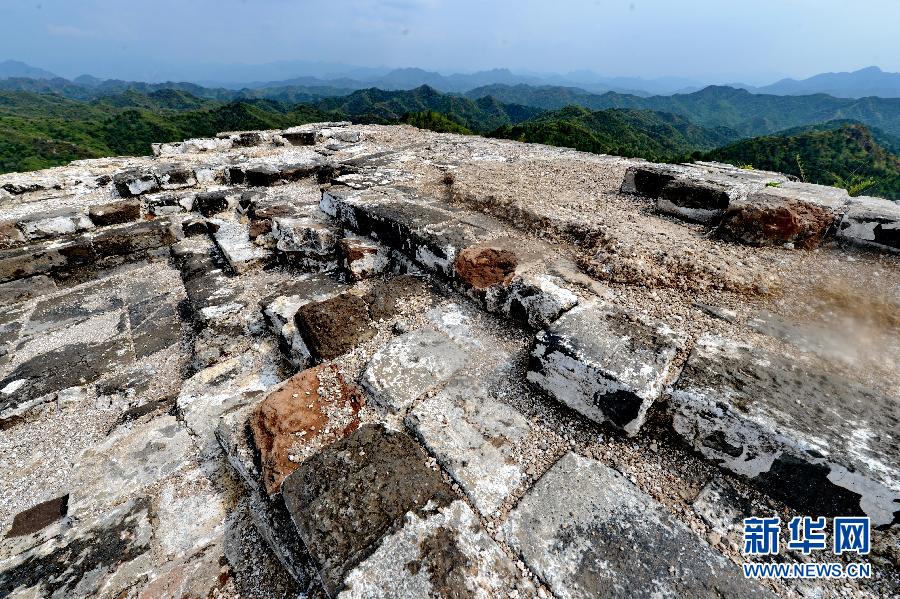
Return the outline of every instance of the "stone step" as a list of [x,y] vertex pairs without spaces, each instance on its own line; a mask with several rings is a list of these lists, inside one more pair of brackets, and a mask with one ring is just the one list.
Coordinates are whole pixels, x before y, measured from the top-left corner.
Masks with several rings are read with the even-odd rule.
[[269,250],[254,243],[250,237],[248,225],[232,220],[213,218],[207,220],[213,233],[212,237],[234,273],[241,274],[264,267],[273,260],[273,253]]
[[354,385],[348,384],[334,365],[320,365],[298,373],[271,390],[250,414],[249,425],[256,451],[260,457],[262,480],[269,495],[280,492],[282,481],[305,460],[323,448],[353,433],[361,423],[359,413],[365,402],[361,393]]
[[382,244],[398,250],[423,268],[453,282],[462,290],[480,302],[488,311],[506,316],[540,329],[577,303],[578,298],[560,274],[575,271],[575,267],[546,244],[531,240],[524,240],[512,230],[489,216],[460,212],[437,200],[412,196],[402,190],[384,189],[377,191],[354,190],[343,186],[334,186],[323,193],[321,206],[323,211],[360,235],[370,236]]
[[596,461],[569,452],[553,466],[524,497],[510,514],[502,529],[506,541],[559,598],[606,597],[758,597],[775,598],[774,594],[742,576],[739,568],[698,538],[682,523],[676,520],[659,504],[614,470]]
[[244,338],[245,326],[242,316],[247,306],[240,296],[240,281],[226,274],[224,259],[219,256],[217,247],[211,240],[198,236],[185,239],[171,247],[172,256],[179,268],[195,325],[194,348],[194,367],[200,370],[248,344]]
[[313,365],[340,357],[376,336],[379,322],[391,320],[402,310],[405,304],[417,298],[424,307],[430,307],[432,297],[425,282],[420,278],[410,275],[398,275],[382,280],[377,280],[365,287],[355,287],[346,292],[325,299],[301,303],[293,317],[296,330],[291,346],[296,355],[308,364]]
[[210,138],[195,138],[186,140],[182,142],[169,143],[151,144],[152,151],[155,156],[160,157],[171,156],[181,154],[192,154],[208,152],[217,152],[227,150],[232,148],[233,144],[231,139]]
[[868,515],[875,526],[900,523],[900,455],[893,440],[900,425],[900,403],[842,377],[819,369],[809,369],[792,357],[713,335],[700,337],[669,397],[675,431],[700,453],[724,468],[745,477],[757,487],[805,514],[828,516]]
[[311,357],[303,339],[298,332],[294,318],[300,307],[311,302],[320,302],[336,296],[348,290],[348,286],[338,282],[324,274],[305,274],[294,280],[286,287],[279,289],[279,296],[262,299],[260,304],[267,326],[276,338],[284,358],[297,370],[304,370],[311,365]]
[[18,220],[17,224],[24,234],[25,239],[32,242],[66,236],[87,231],[94,228],[95,224],[88,214],[87,210],[76,208],[64,208],[50,211],[34,213]]
[[176,163],[161,163],[146,167],[128,169],[115,174],[112,179],[114,186],[120,197],[127,198],[163,190],[174,190],[197,186],[198,180],[192,166]]
[[733,199],[723,215],[721,224],[717,231],[720,236],[749,245],[761,246],[790,244],[793,248],[814,249],[829,235],[833,234],[834,227],[850,201],[850,197],[844,189],[797,182],[786,182],[767,186],[760,190],[751,192],[744,198]]
[[244,488],[254,526],[264,541],[290,576],[303,588],[311,587],[316,576],[316,567],[309,556],[280,497],[270,498],[263,488],[261,476],[256,463],[255,448],[247,433],[247,425],[256,404],[242,406],[223,413],[217,424],[216,436],[227,458],[229,465],[238,473]]
[[655,199],[657,210],[686,220],[698,222],[710,222],[720,219],[732,200],[739,199],[754,191],[764,188],[767,183],[784,183],[789,180],[786,176],[776,173],[741,169],[727,165],[712,163],[686,164],[660,164],[646,163],[628,168],[621,186],[622,193],[636,193]]
[[277,354],[273,344],[269,341],[261,341],[250,351],[238,356],[227,358],[197,372],[182,383],[180,392],[174,404],[180,419],[188,427],[204,459],[215,458],[221,451],[215,437],[215,433],[219,419],[224,413],[259,402],[281,379],[275,358]]
[[340,242],[342,234],[341,228],[336,226],[321,213],[297,218],[275,217],[272,221],[272,235],[276,242],[275,252],[280,262],[304,272],[325,272],[337,270],[339,263]]
[[198,194],[194,191],[168,192],[149,193],[140,197],[147,215],[155,218],[181,214],[192,210],[196,198]]
[[232,185],[243,184],[252,187],[270,187],[298,181],[311,177],[316,177],[321,173],[330,172],[331,166],[320,154],[310,149],[297,149],[291,156],[272,160],[241,163],[234,164],[228,168],[228,180]]
[[529,381],[557,400],[596,422],[609,422],[630,435],[637,434],[652,403],[660,396],[669,377],[673,375],[673,362],[679,349],[685,345],[686,338],[663,323],[637,316],[605,302],[595,300],[575,307],[537,335],[527,375]]
[[665,165],[649,164],[629,167],[621,188],[623,192],[641,194],[655,199],[658,210],[687,220],[719,224],[716,233],[727,239],[751,245],[781,245],[811,249],[833,235],[857,244],[896,251],[900,245],[897,234],[900,218],[897,203],[877,198],[853,198],[843,189],[788,180],[784,175],[762,171],[748,170],[712,163]]
[[255,239],[259,237],[269,235],[272,231],[273,218],[300,218],[308,216],[313,213],[319,213],[318,205],[321,194],[317,186],[308,181],[300,184],[292,185],[289,193],[279,189],[249,189],[242,192],[238,205],[238,212],[247,217],[251,226],[251,238]]
[[340,270],[345,273],[352,281],[358,281],[385,274],[394,268],[391,250],[380,244],[368,238],[354,235],[345,235],[339,242],[338,261]]

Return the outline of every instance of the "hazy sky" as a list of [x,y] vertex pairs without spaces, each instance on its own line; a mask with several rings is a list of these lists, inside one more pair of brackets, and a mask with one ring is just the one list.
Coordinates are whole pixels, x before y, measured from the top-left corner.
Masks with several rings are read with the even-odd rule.
[[368,66],[413,66],[446,72],[505,67],[517,70],[564,72],[588,68],[601,74],[649,77],[682,76],[711,82],[740,81],[759,84],[783,76],[805,77],[823,71],[853,70],[871,65],[900,72],[900,0],[889,0],[492,0],[0,0],[0,59],[17,59],[71,77],[85,72],[104,77],[160,79],[199,73],[195,66],[205,63],[260,63],[289,60],[323,61]]

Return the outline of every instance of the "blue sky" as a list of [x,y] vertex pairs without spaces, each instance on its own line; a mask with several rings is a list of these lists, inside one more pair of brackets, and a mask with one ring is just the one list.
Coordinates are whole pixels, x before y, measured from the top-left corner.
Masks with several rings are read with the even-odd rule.
[[783,76],[805,77],[823,71],[852,70],[871,65],[900,72],[900,0],[599,0],[581,1],[549,0],[344,0],[0,0],[0,59],[18,59],[69,77],[86,72],[104,77],[154,79],[202,77],[210,64],[253,64],[295,60],[391,67],[413,66],[445,72],[462,72],[499,67],[538,72],[564,72],[585,69],[612,76],[681,76],[711,82],[764,83]]

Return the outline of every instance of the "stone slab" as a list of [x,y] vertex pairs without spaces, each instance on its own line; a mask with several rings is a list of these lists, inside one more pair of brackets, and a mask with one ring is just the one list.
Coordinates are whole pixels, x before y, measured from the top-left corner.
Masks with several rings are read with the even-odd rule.
[[250,187],[268,187],[296,181],[314,175],[322,166],[321,161],[311,158],[306,160],[300,160],[296,162],[272,164],[256,164],[243,168],[244,179]]
[[578,296],[568,289],[558,277],[542,272],[515,273],[506,284],[493,286],[487,290],[484,300],[485,307],[490,312],[503,315],[513,320],[527,325],[533,329],[541,329],[549,325],[579,302]]
[[[320,206],[323,211],[359,234],[375,238],[381,243],[399,250],[419,263],[448,277],[452,275],[452,266],[458,252],[479,239],[471,230],[455,230],[458,223],[451,214],[433,201],[409,198],[401,192],[395,191],[385,194],[366,196],[343,187],[337,186],[325,191]],[[454,228],[450,232],[446,227]]]
[[65,255],[56,244],[45,243],[34,246],[30,246],[0,250],[0,282],[7,282],[31,277],[48,273],[67,264],[67,259]]
[[326,590],[332,594],[340,588],[347,572],[372,553],[382,538],[402,523],[409,511],[415,514],[449,505],[455,499],[438,472],[426,465],[427,455],[409,436],[374,425],[365,425],[349,436],[333,444],[306,460],[282,484],[282,493],[285,504],[307,549],[320,566],[320,575]]
[[47,394],[91,382],[133,361],[133,354],[127,339],[119,338],[92,343],[77,343],[52,349],[27,360],[18,365],[0,381],[0,418],[4,418]]
[[5,283],[0,283],[0,306],[10,306],[16,304],[53,292],[57,289],[55,282],[46,275],[37,275],[32,277],[15,280]]
[[182,323],[176,307],[169,296],[164,295],[150,298],[130,305],[128,309],[129,326],[136,359],[144,358],[180,342],[183,338]]
[[188,429],[179,422],[175,416],[165,415],[142,424],[121,426],[99,444],[86,449],[75,459],[71,483],[69,513],[76,517],[106,509],[123,498],[137,494],[148,487],[191,465],[194,449]]
[[669,398],[675,431],[704,456],[727,469],[745,477],[762,490],[785,501],[799,511],[828,517],[857,514],[870,516],[874,526],[900,522],[900,455],[896,450],[895,431],[900,429],[900,403],[835,374],[809,369],[796,359],[713,335],[705,335],[698,340]]
[[391,412],[404,414],[416,400],[432,388],[446,381],[468,363],[468,354],[461,346],[441,332],[426,328],[411,332],[397,337],[373,355],[362,377],[362,384],[378,404]]
[[482,528],[476,516],[466,504],[457,500],[448,506],[419,515],[407,513],[403,528],[386,538],[372,555],[349,573],[346,579],[346,589],[339,594],[340,599],[365,598],[389,598],[417,599],[425,597],[532,597],[537,594],[534,585],[520,573],[514,564]]
[[468,214],[437,200],[419,197],[400,189],[375,192],[355,191],[338,185],[323,192],[321,209],[361,235],[371,236],[380,243],[397,250],[429,271],[450,280],[484,305],[486,310],[541,328],[577,303],[578,299],[559,278],[550,274],[551,267],[563,261],[548,245],[531,240],[521,240],[497,220],[481,214]]
[[838,228],[837,236],[852,242],[880,249],[887,249],[895,252],[900,251],[900,203],[878,198],[866,197],[853,198]]
[[15,516],[11,527],[5,536],[8,538],[34,534],[66,516],[68,509],[68,494],[35,504],[30,508],[21,512]]
[[197,180],[193,170],[189,165],[183,165],[175,163],[157,165],[155,173],[158,181],[161,188],[167,190],[180,189],[197,185]]
[[772,593],[742,576],[740,568],[712,549],[654,500],[642,492],[620,474],[599,462],[569,452],[555,464],[520,502],[503,526],[504,538],[535,573],[562,599],[598,597],[756,597],[775,598]]
[[767,186],[758,192],[792,201],[811,204],[827,208],[836,213],[842,211],[851,202],[851,198],[846,190],[841,188],[795,181],[787,181]]
[[659,397],[668,378],[672,374],[673,361],[679,348],[684,344],[684,338],[663,323],[630,314],[610,304],[595,300],[575,307],[537,335],[527,375],[529,381],[558,401],[596,422],[609,422],[631,435],[637,434],[653,401]]
[[531,426],[527,419],[512,407],[490,397],[485,385],[469,376],[457,375],[437,395],[425,399],[414,407],[406,417],[406,424],[467,494],[480,513],[487,517],[492,516],[504,502],[527,478],[521,447],[529,437]]

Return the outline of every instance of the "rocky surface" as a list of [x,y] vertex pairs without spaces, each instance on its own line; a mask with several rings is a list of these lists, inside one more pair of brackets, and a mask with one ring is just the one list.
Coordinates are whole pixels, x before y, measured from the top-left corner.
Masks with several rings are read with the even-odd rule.
[[[276,131],[225,132],[216,137],[154,146],[155,156],[81,161],[53,170],[0,176],[0,578],[0,595],[18,597],[467,597],[690,596],[881,597],[898,595],[898,391],[900,387],[900,266],[896,254],[896,205],[766,173],[708,163],[665,165],[513,142],[424,132],[412,128],[323,123]],[[870,579],[748,582],[740,574],[743,517],[868,514],[875,524]],[[782,562],[854,560],[826,552],[815,556],[783,551]]]
[[896,490],[900,465],[900,456],[892,434],[900,425],[900,405],[894,400],[865,388],[841,376],[804,367],[789,356],[779,355],[719,337],[705,336],[698,339],[671,396],[675,430],[704,455],[743,476],[802,511],[831,517],[850,514],[867,515],[878,526],[900,523],[900,493]]
[[544,579],[556,595],[567,598],[608,596],[629,597],[679,596],[684,597],[775,597],[745,578],[703,541],[692,538],[691,532],[619,473],[595,461],[569,453],[556,463],[511,513],[504,527],[504,534],[530,567]]

